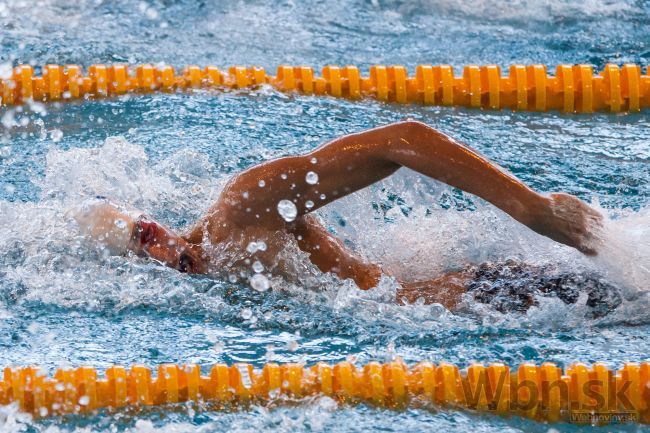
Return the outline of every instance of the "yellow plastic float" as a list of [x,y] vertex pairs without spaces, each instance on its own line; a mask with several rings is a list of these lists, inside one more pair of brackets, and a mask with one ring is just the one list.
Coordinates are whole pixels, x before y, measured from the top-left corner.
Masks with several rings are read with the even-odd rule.
[[620,371],[614,371],[599,363],[593,365],[575,364],[563,371],[554,364],[523,364],[513,371],[503,364],[473,364],[463,371],[453,364],[422,362],[409,367],[399,360],[382,364],[373,361],[360,368],[345,361],[332,366],[321,362],[308,368],[301,364],[267,364],[259,371],[248,364],[214,365],[206,376],[198,365],[159,365],[156,379],[147,367],[138,364],[128,369],[116,365],[106,370],[103,379],[92,366],[57,370],[51,379],[36,367],[4,368],[4,380],[0,382],[0,405],[16,402],[21,410],[39,416],[92,412],[101,409],[115,410],[127,406],[137,407],[188,402],[206,403],[212,408],[259,403],[286,398],[298,398],[317,395],[329,396],[345,404],[363,402],[381,407],[397,409],[427,403],[442,407],[461,408],[504,415],[516,415],[547,422],[564,421],[595,424],[614,422],[650,422],[650,363],[627,363]]
[[186,66],[179,76],[170,65],[156,66],[145,64],[132,67],[122,64],[89,66],[87,75],[76,65],[63,66],[50,64],[42,67],[42,76],[35,76],[32,66],[23,65],[14,67],[11,78],[0,81],[0,104],[6,106],[19,104],[29,99],[40,101],[59,101],[120,95],[128,93],[171,92],[182,89],[201,88],[242,89],[266,84],[283,91],[293,91],[310,95],[327,95],[354,99],[368,97],[388,102],[467,107],[476,108],[539,111],[558,110],[566,113],[617,112],[637,112],[650,106],[650,77],[648,68],[643,76],[640,66],[632,64],[620,66],[609,64],[597,75],[589,65],[558,65],[553,76],[549,76],[544,65],[510,65],[507,75],[503,75],[500,67],[495,65],[464,67],[462,76],[455,76],[453,67],[446,65],[418,65],[414,76],[409,76],[404,66],[372,66],[367,77],[363,77],[356,66],[325,66],[321,77],[315,76],[313,68],[304,66],[279,66],[275,76],[268,75],[263,68],[236,66],[223,70],[213,66],[204,67]]

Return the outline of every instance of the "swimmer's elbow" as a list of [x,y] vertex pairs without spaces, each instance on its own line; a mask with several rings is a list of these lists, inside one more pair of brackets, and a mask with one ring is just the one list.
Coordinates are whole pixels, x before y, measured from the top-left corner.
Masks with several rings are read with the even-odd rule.
[[405,121],[398,122],[397,125],[404,130],[410,133],[420,134],[425,133],[429,133],[433,132],[440,133],[437,129],[423,122],[415,120],[403,120]]
[[416,142],[418,141],[437,142],[441,139],[448,138],[448,136],[435,128],[420,121],[414,120],[406,120],[390,125],[396,129],[397,135],[401,138],[405,138],[409,141]]

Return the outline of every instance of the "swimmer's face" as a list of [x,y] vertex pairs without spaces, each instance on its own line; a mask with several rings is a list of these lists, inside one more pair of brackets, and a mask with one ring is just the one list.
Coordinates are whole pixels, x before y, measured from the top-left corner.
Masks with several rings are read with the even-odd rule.
[[139,254],[141,252],[155,259],[165,263],[165,264],[182,272],[193,273],[205,273],[205,267],[199,249],[195,246],[193,246],[179,236],[162,226],[154,222],[146,220],[137,221],[134,235],[135,249]]

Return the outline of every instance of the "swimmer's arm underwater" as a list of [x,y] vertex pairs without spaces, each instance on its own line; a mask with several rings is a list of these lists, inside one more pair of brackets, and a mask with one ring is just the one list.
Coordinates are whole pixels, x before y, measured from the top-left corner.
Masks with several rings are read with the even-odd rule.
[[[324,272],[333,272],[343,279],[352,278],[360,289],[367,290],[376,287],[381,277],[382,273],[387,274],[380,266],[366,261],[346,248],[342,241],[328,232],[314,215],[305,215],[298,220],[295,226],[291,231],[296,237],[299,247],[304,251],[310,254],[310,261]],[[411,304],[416,302],[420,299],[426,304],[439,303],[450,309],[456,306],[467,286],[471,277],[467,272],[451,272],[432,280],[412,282],[398,281],[400,287],[396,294],[397,302],[404,304]]]
[[[297,238],[299,247],[310,254],[310,261],[324,272],[333,272],[343,279],[352,278],[360,289],[367,290],[376,287],[382,275],[388,273],[378,265],[366,261],[346,248],[341,240],[329,233],[312,214],[301,217],[292,232]],[[397,280],[400,286],[396,294],[396,300],[402,304],[413,304],[420,300],[425,304],[439,303],[450,309],[454,308],[465,292],[472,276],[464,271],[447,273],[433,280],[412,282]]]
[[329,233],[326,228],[321,225],[316,217],[312,215],[303,215],[290,230],[296,238],[300,249],[310,254],[310,261],[324,272],[333,272],[343,279],[352,278],[360,289],[367,290],[376,286],[381,278],[382,270],[380,266],[365,261],[345,247],[342,241]]

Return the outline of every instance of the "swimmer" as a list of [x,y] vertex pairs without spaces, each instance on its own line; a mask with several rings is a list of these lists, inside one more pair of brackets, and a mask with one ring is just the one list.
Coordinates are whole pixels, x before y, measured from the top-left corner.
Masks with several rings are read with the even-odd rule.
[[[127,250],[156,260],[179,271],[197,274],[215,273],[218,268],[250,267],[250,259],[242,260],[249,245],[264,245],[254,255],[268,270],[289,237],[294,237],[299,248],[308,254],[311,262],[323,272],[331,272],[343,279],[351,278],[361,290],[376,287],[384,271],[378,265],[364,261],[321,225],[312,212],[340,198],[378,182],[405,167],[486,200],[537,233],[591,255],[597,254],[602,215],[574,196],[562,193],[540,194],[468,146],[421,122],[404,121],[335,139],[306,154],[280,158],[256,165],[234,176],[225,186],[218,199],[201,219],[182,235],[147,217],[125,212],[107,202],[91,207],[77,216],[79,224],[89,236],[102,242],[116,252]],[[464,293],[476,291],[476,281],[486,274],[486,269],[467,268],[429,281],[409,282],[401,281],[397,297],[399,303],[412,303],[420,299],[427,303],[439,303],[454,309]],[[231,257],[226,257],[234,250],[240,250]],[[518,304],[525,307],[529,300]]]

